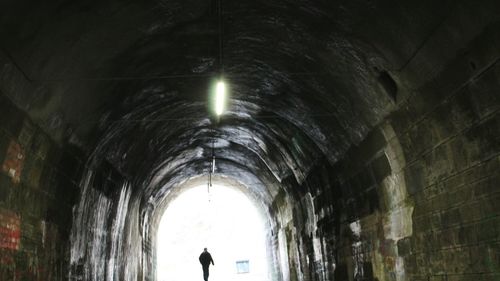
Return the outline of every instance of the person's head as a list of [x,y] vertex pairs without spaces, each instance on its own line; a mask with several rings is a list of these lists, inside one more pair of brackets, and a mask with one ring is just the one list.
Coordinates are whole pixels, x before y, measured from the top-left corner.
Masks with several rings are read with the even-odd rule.
[[207,252],[207,248],[204,248],[204,252]]

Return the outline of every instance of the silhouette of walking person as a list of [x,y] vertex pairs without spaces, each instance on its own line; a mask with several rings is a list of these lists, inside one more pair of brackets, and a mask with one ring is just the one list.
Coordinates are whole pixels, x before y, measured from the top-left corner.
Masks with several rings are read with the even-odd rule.
[[200,254],[199,259],[200,262],[202,266],[203,272],[203,277],[205,281],[208,281],[209,273],[209,267],[211,262],[213,266],[214,264],[211,254],[207,251],[207,248],[204,248],[204,251]]

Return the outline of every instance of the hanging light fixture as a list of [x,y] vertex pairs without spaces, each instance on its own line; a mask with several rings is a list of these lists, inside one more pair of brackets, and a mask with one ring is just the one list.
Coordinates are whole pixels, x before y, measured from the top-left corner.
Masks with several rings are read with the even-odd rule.
[[226,100],[226,87],[225,83],[221,80],[219,80],[216,85],[215,102],[215,112],[217,116],[220,116],[224,112]]
[[219,44],[218,49],[219,47],[218,54],[218,74],[219,78],[216,82],[215,87],[213,104],[215,105],[214,110],[215,116],[220,117],[224,113],[226,105],[227,95],[227,87],[225,82],[222,78],[224,74],[223,53],[223,37],[222,14],[222,0],[218,0],[217,3],[218,30],[218,38]]

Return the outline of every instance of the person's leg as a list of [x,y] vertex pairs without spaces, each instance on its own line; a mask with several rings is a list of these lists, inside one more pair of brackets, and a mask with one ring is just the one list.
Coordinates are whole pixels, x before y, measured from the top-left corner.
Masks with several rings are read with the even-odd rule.
[[203,266],[203,276],[205,281],[208,281],[209,273],[209,271],[208,266]]

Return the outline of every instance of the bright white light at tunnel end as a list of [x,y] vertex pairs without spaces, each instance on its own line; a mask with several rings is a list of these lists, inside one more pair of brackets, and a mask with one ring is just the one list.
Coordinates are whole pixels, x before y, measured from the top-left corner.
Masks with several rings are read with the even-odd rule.
[[[269,223],[262,210],[245,193],[235,186],[215,182],[209,194],[205,184],[185,188],[168,206],[160,221],[157,234],[157,281],[168,281],[201,280],[202,271],[197,258],[205,246],[214,258],[215,265],[210,267],[210,280],[221,281],[270,281],[270,270],[272,261],[267,254]],[[236,263],[243,260],[248,260],[250,264],[250,272],[238,275]]]
[[225,109],[226,97],[226,85],[224,81],[223,80],[219,80],[216,84],[215,104],[215,112],[217,116],[219,116],[223,114]]

